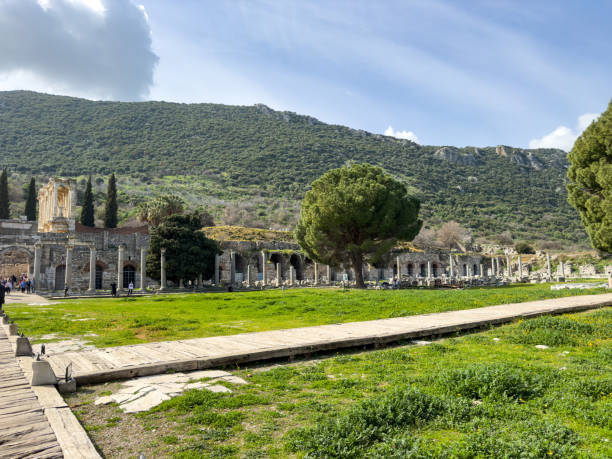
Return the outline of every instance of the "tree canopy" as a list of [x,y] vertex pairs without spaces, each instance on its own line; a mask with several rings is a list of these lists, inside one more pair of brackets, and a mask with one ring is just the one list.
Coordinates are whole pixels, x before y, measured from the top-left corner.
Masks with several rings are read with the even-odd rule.
[[83,205],[81,211],[80,219],[80,223],[85,226],[91,227],[95,227],[94,202],[92,187],[91,176],[89,176],[86,186],[86,188],[83,199]]
[[[176,195],[163,195],[152,200],[139,204],[137,211],[137,215],[140,220],[155,226],[159,225],[166,217],[177,214],[182,214],[184,211],[184,203],[183,199]],[[204,227],[208,225],[200,225]]]
[[107,190],[107,196],[105,205],[104,222],[104,228],[116,228],[118,221],[118,210],[117,193],[115,173],[112,173],[109,178]]
[[320,178],[312,183],[312,188],[306,194],[302,203],[300,218],[295,233],[297,241],[309,257],[318,262],[336,267],[341,266],[354,268],[358,288],[364,288],[362,267],[364,260],[376,264],[399,240],[410,241],[418,234],[423,222],[418,219],[420,204],[419,200],[408,194],[406,187],[384,172],[381,168],[367,164],[358,164],[329,171]]
[[588,127],[576,141],[568,157],[571,165],[568,170],[568,177],[570,182],[567,186],[570,203],[577,209],[594,248],[607,252],[612,252],[612,100],[606,111],[594,122]]
[[33,176],[30,180],[27,190],[25,207],[24,210],[25,215],[28,221],[33,221],[37,220],[37,193],[35,179]]
[[8,173],[5,167],[0,175],[0,219],[10,219],[10,204],[8,190]]
[[173,215],[166,218],[157,226],[152,229],[150,237],[150,248],[147,258],[147,273],[149,277],[160,279],[160,248],[166,248],[166,267],[167,279],[177,283],[180,279],[189,280],[196,280],[201,273],[204,279],[208,279],[213,276],[215,255],[220,253],[215,241],[208,238],[201,230],[200,215],[196,213],[182,215]]

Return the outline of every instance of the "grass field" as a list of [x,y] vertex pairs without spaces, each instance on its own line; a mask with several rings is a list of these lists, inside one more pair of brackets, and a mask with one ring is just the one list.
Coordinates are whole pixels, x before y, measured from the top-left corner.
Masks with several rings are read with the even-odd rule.
[[603,289],[550,291],[550,284],[525,284],[505,287],[456,290],[411,289],[407,290],[380,290],[296,289],[247,292],[170,295],[143,297],[64,300],[51,305],[39,306],[21,306],[7,305],[6,309],[26,335],[34,339],[50,334],[56,334],[56,338],[65,337],[79,337],[98,347],[132,344],[136,343],[234,334],[248,332],[377,319],[481,307],[485,306],[575,295],[602,293]]
[[[601,310],[562,316],[545,316],[467,335],[447,338],[425,346],[408,345],[377,351],[341,354],[327,358],[271,367],[236,369],[232,372],[250,382],[243,386],[230,386],[234,393],[220,394],[197,389],[163,403],[152,411],[136,415],[122,413],[116,405],[94,406],[93,400],[119,388],[117,383],[82,388],[66,399],[106,457],[135,457],[143,451],[147,458],[245,457],[413,458],[438,457],[612,458],[612,307]],[[541,344],[550,348],[535,348]]]

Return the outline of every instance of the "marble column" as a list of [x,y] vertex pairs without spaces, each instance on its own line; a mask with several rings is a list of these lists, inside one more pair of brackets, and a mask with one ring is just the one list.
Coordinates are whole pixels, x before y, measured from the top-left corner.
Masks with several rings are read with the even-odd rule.
[[281,286],[282,282],[281,263],[279,262],[277,263],[276,264],[276,282],[277,286]]
[[560,275],[563,277],[565,277],[565,265],[563,261],[560,261]]
[[495,259],[493,258],[490,259],[491,267],[491,275],[494,277],[496,277],[496,274]]
[[521,279],[523,278],[523,269],[521,256],[519,254],[518,259],[518,278]]
[[400,281],[401,281],[401,271],[400,262],[400,258],[398,255],[396,258],[396,268],[397,266],[396,272],[397,280]]
[[472,276],[472,268],[471,264],[467,263],[466,266],[466,270],[467,270],[466,274],[468,278]]
[[449,275],[451,279],[454,278],[454,262],[452,254],[450,254],[449,257],[449,266],[450,270]]
[[319,265],[316,261],[314,264],[314,284],[316,287],[319,283]]
[[549,253],[547,253],[547,264],[548,278],[551,279],[552,279],[552,271],[551,262],[551,258]]
[[430,279],[432,278],[432,265],[431,261],[428,261],[427,264],[427,278]]
[[295,267],[291,266],[289,268],[289,282],[292,287],[294,284],[295,277],[294,274],[294,268]]
[[42,253],[42,244],[35,244],[34,266],[34,270],[33,277],[34,283],[33,285],[36,291],[37,290],[41,289],[42,285],[40,273]]
[[261,251],[262,265],[261,263],[262,269],[262,282],[264,286],[267,285],[267,259],[265,251]]
[[507,272],[507,276],[510,277],[512,276],[512,270],[510,257],[507,255],[506,254]]
[[236,282],[236,261],[234,251],[230,252],[230,282],[233,286]]
[[215,271],[214,276],[214,281],[216,286],[219,286],[220,282],[220,255],[216,254],[215,256],[214,267]]
[[146,288],[146,261],[147,249],[144,247],[141,248],[140,261],[140,290],[145,292]]
[[203,287],[203,274],[201,273],[199,273],[197,283],[198,281],[197,287],[198,289],[202,289]]
[[72,253],[73,247],[71,246],[67,246],[66,249],[65,275],[65,287],[71,288],[72,286]]
[[95,245],[89,245],[90,253],[90,261],[89,284],[88,293],[95,294],[96,268],[96,250]]
[[328,264],[327,266],[327,284],[330,285],[331,285],[332,280],[331,277],[331,268]]
[[247,287],[251,287],[252,283],[252,266],[253,265],[249,264],[247,266],[247,280],[246,278],[247,283]]
[[160,290],[162,291],[167,289],[166,268],[165,264],[166,260],[165,256],[166,252],[166,248],[161,248],[160,253]]
[[124,268],[125,250],[125,245],[120,245],[118,249],[117,275],[117,291],[118,293],[123,291]]
[[500,259],[499,257],[496,257],[496,267],[497,275],[501,277],[503,274]]
[[484,277],[485,277],[484,269],[484,265],[481,263],[479,266],[479,277],[483,278]]

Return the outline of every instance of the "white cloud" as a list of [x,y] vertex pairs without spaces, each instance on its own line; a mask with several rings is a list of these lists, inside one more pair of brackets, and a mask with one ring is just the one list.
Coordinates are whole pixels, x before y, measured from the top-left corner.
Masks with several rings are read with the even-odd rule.
[[384,131],[384,135],[394,137],[400,139],[404,139],[409,140],[415,143],[419,142],[418,138],[414,132],[405,130],[401,131],[396,131],[390,126]]
[[558,127],[550,133],[540,138],[531,139],[529,143],[529,148],[558,148],[569,152],[572,148],[577,138],[593,121],[599,117],[599,114],[589,113],[578,116],[576,129],[574,129],[563,126]]
[[152,50],[151,32],[145,9],[129,0],[0,0],[0,9],[0,90],[27,89],[99,99],[138,100],[147,96],[153,83],[153,73],[159,57]]

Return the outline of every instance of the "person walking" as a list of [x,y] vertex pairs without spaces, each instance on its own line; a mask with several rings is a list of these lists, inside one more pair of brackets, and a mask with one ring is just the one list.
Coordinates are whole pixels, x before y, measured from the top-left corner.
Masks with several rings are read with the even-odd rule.
[[111,285],[111,292],[112,296],[117,296],[117,284],[114,282],[112,282]]
[[133,293],[134,285],[132,281],[130,281],[128,287],[128,296],[131,296]]
[[0,310],[1,310],[5,302],[5,288],[4,281],[3,281],[1,282],[0,283]]
[[65,285],[64,290],[64,297],[67,297],[68,295],[69,288],[68,285]]
[[32,292],[32,284],[30,279],[29,278],[26,282],[26,293],[29,294]]

